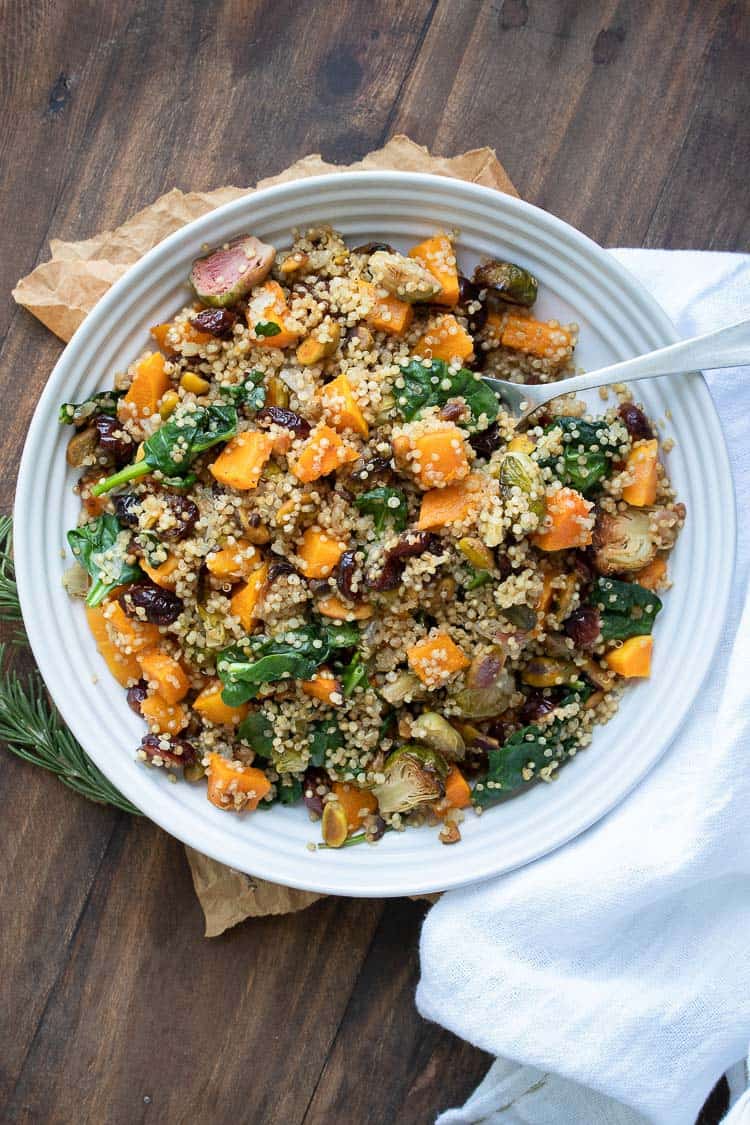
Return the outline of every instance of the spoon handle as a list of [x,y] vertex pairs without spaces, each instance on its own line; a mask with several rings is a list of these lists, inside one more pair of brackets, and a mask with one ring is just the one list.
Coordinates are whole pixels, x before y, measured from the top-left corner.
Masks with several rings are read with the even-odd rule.
[[591,373],[570,378],[559,384],[547,384],[544,389],[551,389],[550,399],[561,393],[578,392],[614,383],[632,381],[664,375],[691,372],[699,370],[750,365],[750,320],[745,320],[734,325],[664,347],[646,354],[605,367]]

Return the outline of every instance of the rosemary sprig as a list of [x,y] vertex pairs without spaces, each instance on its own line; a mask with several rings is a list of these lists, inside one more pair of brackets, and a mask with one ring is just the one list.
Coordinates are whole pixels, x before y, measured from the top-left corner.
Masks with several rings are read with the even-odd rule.
[[11,638],[17,643],[27,643],[23,626],[23,622],[15,577],[12,555],[12,516],[0,516],[0,622],[15,628]]
[[[112,785],[88,757],[49,701],[41,676],[35,669],[23,679],[13,670],[7,668],[7,646],[0,643],[0,739],[10,751],[25,761],[53,772],[67,786],[83,796],[98,803],[111,805],[128,813],[139,815],[139,811]],[[22,622],[12,559],[12,518],[0,516],[0,624],[16,627],[15,640],[26,643],[25,634],[17,628]]]

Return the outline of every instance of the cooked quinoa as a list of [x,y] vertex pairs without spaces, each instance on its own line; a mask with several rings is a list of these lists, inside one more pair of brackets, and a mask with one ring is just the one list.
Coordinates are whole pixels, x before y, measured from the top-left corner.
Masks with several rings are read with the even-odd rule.
[[75,426],[67,461],[80,470],[81,524],[68,535],[76,563],[65,579],[71,593],[85,597],[88,621],[104,659],[148,729],[136,754],[146,764],[207,785],[207,798],[218,808],[239,813],[303,800],[329,847],[378,838],[415,822],[439,825],[442,842],[457,842],[464,810],[481,809],[533,782],[552,780],[561,764],[589,744],[594,726],[613,717],[625,679],[649,676],[654,621],[668,585],[667,558],[685,517],[660,460],[655,427],[624,390],[600,418],[569,395],[542,409],[522,435],[481,378],[482,372],[521,382],[558,381],[575,370],[576,325],[534,319],[537,279],[514,262],[484,261],[470,279],[460,273],[451,236],[440,231],[405,254],[377,242],[351,249],[333,228],[298,231],[286,253],[246,236],[195,261],[190,277],[197,300],[151,331],[157,347],[114,376],[113,390],[61,408],[61,421]]

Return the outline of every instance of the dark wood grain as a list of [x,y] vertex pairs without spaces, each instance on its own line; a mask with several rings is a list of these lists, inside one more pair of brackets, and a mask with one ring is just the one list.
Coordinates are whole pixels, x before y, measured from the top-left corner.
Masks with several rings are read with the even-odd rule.
[[[494,145],[521,192],[606,243],[748,249],[747,183],[750,109],[746,67],[750,28],[748,4],[729,0],[467,0],[379,0],[219,2],[123,0],[13,0],[0,7],[0,91],[4,112],[0,151],[4,187],[0,239],[0,509],[9,510],[25,428],[60,346],[8,297],[15,279],[45,256],[48,237],[79,238],[118,223],[166,189],[249,184],[315,149],[331,160],[354,161],[399,130],[445,154],[484,144]],[[231,1122],[296,1125],[348,1120],[419,1125],[467,1096],[488,1064],[486,1056],[418,1017],[413,1004],[422,903],[326,901],[296,915],[251,921],[219,939],[206,942],[181,847],[150,824],[87,804],[44,775],[4,755],[0,760],[4,821],[0,842],[0,1012],[0,1103],[0,1119],[15,1122]]]

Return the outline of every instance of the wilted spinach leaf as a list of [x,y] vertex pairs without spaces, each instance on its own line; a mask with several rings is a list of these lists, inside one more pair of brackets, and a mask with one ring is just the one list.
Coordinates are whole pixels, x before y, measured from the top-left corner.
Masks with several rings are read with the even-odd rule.
[[116,416],[118,400],[126,393],[115,389],[97,393],[80,403],[62,403],[59,409],[58,419],[59,423],[81,425],[88,419],[100,414],[111,416]]
[[72,551],[78,562],[87,570],[93,581],[86,598],[86,604],[92,607],[99,605],[110,592],[118,586],[129,584],[143,579],[144,575],[140,567],[127,562],[125,557],[129,552],[132,535],[122,528],[114,515],[104,514],[92,521],[68,532],[67,538]]
[[395,388],[397,408],[406,422],[418,418],[425,407],[442,406],[452,398],[463,397],[470,411],[470,420],[458,423],[471,431],[479,429],[479,418],[484,415],[485,419],[481,428],[486,429],[498,415],[498,398],[483,380],[468,369],[451,370],[445,360],[433,359],[429,368],[420,359],[413,359],[402,369]]
[[557,429],[562,430],[563,457],[552,457],[541,463],[543,467],[551,467],[561,482],[586,495],[595,489],[608,472],[612,459],[619,454],[620,446],[612,440],[609,427],[605,421],[589,422],[576,418],[564,417],[556,420],[545,428],[545,433]]
[[238,735],[241,740],[247,742],[254,751],[261,757],[270,758],[273,750],[273,730],[271,721],[265,712],[261,710],[256,710],[250,712],[238,727]]
[[400,489],[381,486],[370,490],[356,497],[354,504],[360,512],[373,516],[375,531],[379,534],[383,531],[387,520],[391,521],[395,530],[400,532],[406,528],[408,520],[408,507],[405,493]]
[[310,747],[310,762],[314,767],[324,767],[328,751],[343,747],[344,742],[343,735],[336,723],[330,720],[324,720],[312,724],[308,733],[308,739]]
[[606,641],[627,639],[631,637],[651,634],[656,616],[662,607],[662,602],[656,594],[635,582],[624,582],[609,578],[598,577],[592,591],[591,601],[600,610],[601,636]]

